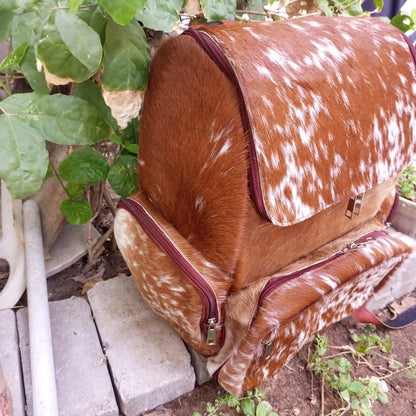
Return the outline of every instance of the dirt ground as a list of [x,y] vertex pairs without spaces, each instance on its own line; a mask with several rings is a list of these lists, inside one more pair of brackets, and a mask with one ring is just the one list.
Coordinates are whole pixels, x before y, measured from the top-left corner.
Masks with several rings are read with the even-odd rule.
[[[271,379],[259,387],[266,394],[266,398],[272,405],[274,410],[281,416],[317,416],[321,414],[321,387],[320,380],[312,375],[308,367],[308,359],[313,353],[312,342],[306,346],[284,367]],[[383,405],[377,402],[372,409],[375,416],[416,416],[416,379],[409,378],[402,373],[386,380],[389,388],[388,393],[389,402]],[[195,410],[203,414],[207,402],[213,403],[216,397],[222,397],[225,393],[215,381],[196,388],[190,393],[151,412],[151,416],[191,416]],[[388,332],[393,340],[393,349],[388,356],[402,362],[406,362],[410,356],[415,356],[416,324],[400,331],[386,331],[378,328],[377,332],[382,339]],[[362,331],[363,326],[348,318],[332,326],[321,334],[328,337],[329,345],[336,346],[351,344],[349,337],[350,330]],[[324,414],[328,415],[332,411],[342,407],[341,401],[333,391],[325,388]],[[362,377],[376,375],[376,372],[365,366],[360,366],[352,372],[356,377]],[[376,365],[388,368],[387,362],[381,362]],[[229,415],[236,415],[237,413],[226,410]],[[344,415],[353,415],[352,411],[347,411]],[[351,357],[346,357],[352,361]]]
[[[271,379],[266,382],[260,387],[279,416],[321,416],[321,383],[319,378],[313,376],[308,366],[313,350],[313,343],[310,343]],[[85,272],[86,258],[81,260],[66,270],[48,280],[49,300],[57,300],[76,295],[82,296],[95,282],[129,272],[120,254],[109,241],[104,252],[99,261],[93,268]],[[409,378],[403,372],[387,378],[389,403],[385,404],[375,403],[373,410],[375,416],[416,416],[416,378]],[[204,415],[207,402],[213,403],[216,398],[225,396],[225,392],[214,380],[201,386],[197,386],[193,391],[150,412],[147,416],[191,416],[196,411]],[[385,356],[405,364],[410,357],[416,357],[416,324],[396,332],[377,327],[376,332],[382,339],[388,334],[393,342],[392,351]],[[328,328],[321,334],[328,337],[328,345],[333,346],[353,345],[350,336],[351,331],[362,332],[365,326],[357,323],[353,319],[348,318]],[[370,358],[373,368],[365,365],[354,365],[353,377],[385,374],[384,369],[392,371],[392,366],[386,360]],[[324,414],[329,415],[334,410],[342,408],[342,402],[336,393],[326,387],[324,391]],[[230,416],[237,415],[235,411],[228,408],[222,410]],[[350,410],[343,415],[353,415]],[[355,362],[352,357],[346,356],[350,361]]]

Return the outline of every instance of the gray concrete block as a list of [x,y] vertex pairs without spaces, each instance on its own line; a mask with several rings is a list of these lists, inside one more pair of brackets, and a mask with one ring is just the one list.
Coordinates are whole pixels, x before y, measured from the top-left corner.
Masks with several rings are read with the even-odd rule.
[[211,379],[211,377],[207,369],[207,358],[201,355],[192,349],[193,348],[188,347],[188,350],[191,356],[192,364],[193,365],[196,377],[196,381],[198,385],[201,385],[207,382]]
[[4,377],[12,398],[13,416],[23,416],[25,413],[24,409],[25,407],[24,391],[20,361],[20,353],[19,349],[16,319],[14,311],[10,310],[0,311],[0,365]]
[[122,412],[127,416],[135,416],[174,399],[192,390],[195,384],[195,376],[191,363],[190,356],[184,344],[177,334],[156,315],[146,304],[141,297],[132,277],[117,277],[97,284],[87,293],[111,369],[114,383],[118,393],[119,403]]
[[408,236],[391,229],[392,234],[398,236],[410,245],[413,246],[413,251],[393,273],[389,276],[384,284],[374,295],[367,305],[368,309],[375,311],[383,308],[395,300],[402,297],[416,289],[416,241]]
[[[118,416],[119,412],[111,380],[106,363],[106,358],[102,350],[89,305],[85,299],[77,297],[49,303],[55,367],[59,413],[62,416]],[[28,407],[28,416],[32,414],[31,405],[32,401],[30,373],[29,341],[27,323],[27,309],[18,311],[18,323]]]

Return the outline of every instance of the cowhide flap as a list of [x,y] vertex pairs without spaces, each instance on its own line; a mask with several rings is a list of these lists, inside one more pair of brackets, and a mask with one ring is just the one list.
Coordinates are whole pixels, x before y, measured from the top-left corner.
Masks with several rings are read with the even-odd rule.
[[391,25],[374,18],[322,17],[306,17],[286,21],[258,23],[250,25],[208,26],[202,29],[222,50],[234,69],[241,89],[251,130],[252,148],[250,159],[253,195],[260,213],[275,225],[288,226],[304,220],[348,197],[354,197],[397,174],[410,162],[416,140],[416,81],[414,49],[401,32]]

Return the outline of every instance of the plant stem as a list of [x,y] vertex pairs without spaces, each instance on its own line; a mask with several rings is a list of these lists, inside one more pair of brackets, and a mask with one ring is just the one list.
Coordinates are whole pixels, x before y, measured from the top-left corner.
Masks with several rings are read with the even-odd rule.
[[49,165],[52,171],[60,184],[64,190],[67,195],[69,199],[72,199],[70,195],[67,191],[65,186],[59,174],[51,162],[49,162]]

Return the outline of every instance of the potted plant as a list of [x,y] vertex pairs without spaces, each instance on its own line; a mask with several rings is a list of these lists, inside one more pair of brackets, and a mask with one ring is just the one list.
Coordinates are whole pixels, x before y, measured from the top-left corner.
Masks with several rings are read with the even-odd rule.
[[393,227],[399,231],[404,233],[416,239],[416,159],[414,159],[412,164],[407,167],[401,174],[399,180],[399,204],[396,217],[393,223]]

